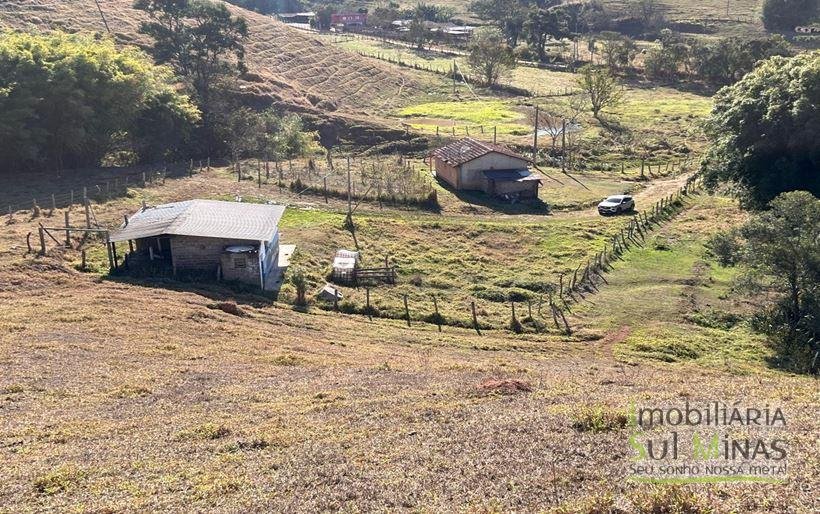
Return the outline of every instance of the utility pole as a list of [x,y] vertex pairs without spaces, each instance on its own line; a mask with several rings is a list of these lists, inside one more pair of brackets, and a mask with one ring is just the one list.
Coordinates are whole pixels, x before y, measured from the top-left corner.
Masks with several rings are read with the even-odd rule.
[[452,68],[453,74],[452,72],[453,84],[453,93],[455,96],[456,92],[456,63],[455,59],[453,59]]
[[352,204],[351,185],[352,187],[351,179],[351,175],[350,158],[348,155],[347,160],[347,185],[348,207],[348,218],[352,224]]
[[566,172],[566,119],[563,119],[562,122],[562,160],[561,158],[562,166],[562,172]]
[[99,0],[95,0],[96,5],[98,8],[99,13],[101,17],[105,27],[108,33],[111,34],[111,31],[108,25],[107,21],[105,17],[102,9],[100,5]]
[[537,159],[538,139],[539,117],[539,107],[537,104],[535,107],[534,136],[533,137],[533,164],[537,166]]

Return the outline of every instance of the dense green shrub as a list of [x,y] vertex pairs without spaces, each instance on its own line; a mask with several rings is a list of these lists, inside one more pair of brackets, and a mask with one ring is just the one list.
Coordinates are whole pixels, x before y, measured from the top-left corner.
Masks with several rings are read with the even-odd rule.
[[198,120],[199,113],[188,97],[176,91],[171,70],[153,64],[150,58],[137,49],[117,49],[113,40],[59,33],[43,36],[4,31],[0,35],[0,167],[0,171],[14,171],[42,167],[61,168],[97,165],[105,155],[116,150],[132,154],[135,160],[145,161],[168,157],[183,144],[192,124]]

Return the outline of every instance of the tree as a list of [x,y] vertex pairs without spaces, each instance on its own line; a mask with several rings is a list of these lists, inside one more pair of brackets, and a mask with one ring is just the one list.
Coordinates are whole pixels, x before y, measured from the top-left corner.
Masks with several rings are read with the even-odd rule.
[[504,37],[511,48],[517,46],[520,37],[523,31],[524,24],[527,16],[527,0],[475,0],[470,5],[469,10],[472,12],[480,19],[488,21],[496,25],[501,31]]
[[631,5],[632,14],[642,23],[644,30],[652,30],[661,26],[666,22],[658,0],[634,0]]
[[233,17],[224,3],[216,3],[206,0],[137,0],[133,6],[148,13],[150,19],[140,24],[140,32],[154,38],[151,53],[159,63],[167,63],[173,66],[177,73],[187,78],[196,94],[196,98],[202,114],[204,134],[207,149],[211,151],[215,138],[213,131],[214,103],[214,94],[222,78],[245,72],[243,42],[249,33],[244,18]]
[[408,28],[408,36],[411,42],[418,51],[424,50],[425,44],[432,39],[432,32],[427,27],[424,19],[421,13],[416,13],[416,16],[412,20]]
[[303,307],[307,305],[306,293],[308,285],[308,280],[307,275],[302,267],[297,265],[291,267],[288,279],[290,283],[294,286],[296,295],[295,304]]
[[660,40],[661,46],[658,48],[653,48],[648,52],[644,62],[644,67],[645,74],[648,78],[657,79],[673,79],[677,78],[682,68],[687,69],[689,64],[690,54],[691,48],[685,39],[678,34],[669,29],[662,29]]
[[765,0],[763,5],[762,14],[762,19],[765,27],[769,30],[776,30],[789,31],[793,30],[796,26],[808,24],[816,20],[820,13],[820,4],[815,0]]
[[569,35],[568,25],[568,21],[564,10],[556,9],[535,8],[531,10],[525,23],[525,28],[527,32],[531,43],[535,46],[539,61],[546,61],[546,43],[551,36],[554,39],[561,39]]
[[511,50],[507,45],[500,30],[493,27],[480,27],[473,32],[468,48],[469,54],[466,60],[472,70],[481,77],[486,85],[491,86],[497,84],[500,77],[514,67],[515,63]]
[[107,153],[115,151],[131,154],[134,160],[143,161],[165,158],[180,146],[199,115],[189,98],[176,90],[174,76],[169,68],[154,65],[147,55],[133,48],[118,49],[112,39],[59,33],[43,36],[12,32],[1,32],[0,38],[0,171],[13,171],[43,167],[62,169],[69,167],[96,166]]
[[303,155],[307,152],[312,140],[311,134],[305,131],[301,117],[293,112],[281,116],[272,108],[262,113],[262,125],[258,140],[259,152],[268,160],[271,156],[276,160],[289,159]]
[[778,35],[767,38],[748,38],[732,37],[722,39],[710,44],[694,42],[690,44],[690,52],[692,63],[692,71],[698,78],[712,84],[725,85],[733,83],[752,70],[757,62],[776,55],[790,56],[789,46],[783,37]]
[[230,152],[231,159],[235,166],[241,181],[241,167],[240,162],[242,158],[248,156],[248,153],[258,148],[259,135],[264,128],[262,115],[247,107],[239,107],[231,110],[225,121],[225,133],[227,136],[226,144]]
[[817,371],[820,362],[817,358],[820,347],[820,200],[804,190],[779,194],[771,203],[768,210],[755,215],[737,232],[729,235],[734,241],[730,244],[725,243],[727,236],[721,233],[717,239],[723,243],[718,246],[711,245],[723,262],[732,263],[745,269],[753,282],[775,294],[774,308],[757,320],[758,326],[779,339],[783,359],[790,361],[789,366],[799,371]]
[[712,144],[703,161],[702,168],[708,186],[714,187],[722,181],[737,184],[742,202],[746,207],[761,208],[782,191],[805,190],[820,196],[820,87],[820,50],[788,58],[776,56],[765,61],[735,84],[721,89],[715,97],[713,110],[706,124],[706,132]]
[[316,18],[317,28],[320,30],[327,30],[331,28],[332,15],[336,13],[337,11],[336,7],[332,5],[328,4],[323,4],[315,9],[316,14]]
[[604,31],[599,36],[602,42],[604,43],[602,53],[607,66],[611,69],[621,69],[629,66],[638,54],[638,48],[635,42],[627,36],[622,35],[616,32]]
[[623,99],[623,89],[620,83],[611,73],[609,69],[587,65],[579,70],[579,76],[577,80],[578,87],[583,91],[587,98],[592,113],[595,118],[601,121],[600,116],[602,109],[615,107],[619,105]]

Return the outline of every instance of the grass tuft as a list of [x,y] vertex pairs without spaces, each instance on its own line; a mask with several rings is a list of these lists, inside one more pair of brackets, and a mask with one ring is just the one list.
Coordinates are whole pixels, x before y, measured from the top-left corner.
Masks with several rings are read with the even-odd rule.
[[600,405],[598,406],[585,406],[578,409],[572,413],[572,427],[576,430],[580,432],[602,433],[621,429],[626,427],[628,420],[628,414],[622,409],[614,409],[610,407]]
[[67,491],[79,482],[85,475],[83,471],[72,465],[62,465],[56,468],[43,475],[34,479],[34,489],[38,494],[51,495]]

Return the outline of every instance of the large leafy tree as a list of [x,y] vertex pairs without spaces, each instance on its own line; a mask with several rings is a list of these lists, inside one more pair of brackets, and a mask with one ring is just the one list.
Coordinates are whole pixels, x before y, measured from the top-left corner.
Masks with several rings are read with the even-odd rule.
[[820,16],[820,3],[816,0],[765,0],[763,5],[762,14],[763,23],[765,27],[770,30],[793,30],[796,26],[810,23],[815,20]]
[[525,23],[525,28],[529,37],[530,42],[535,46],[539,61],[546,61],[546,44],[550,37],[557,39],[561,39],[569,35],[568,24],[568,19],[565,10],[552,8],[542,8],[538,7],[531,10]]
[[158,62],[171,64],[178,73],[188,79],[195,92],[203,117],[204,138],[208,150],[212,149],[217,139],[214,133],[214,110],[217,102],[214,97],[222,79],[244,72],[244,42],[249,32],[244,18],[232,16],[224,3],[215,3],[208,0],[136,0],[134,7],[148,12],[150,19],[141,24],[140,31],[152,37],[154,41],[151,51]]
[[[746,271],[746,285],[752,284],[769,292],[774,300],[774,307],[758,317],[756,325],[772,335],[779,344],[781,364],[800,371],[818,370],[820,343],[820,200],[804,190],[779,194],[770,204],[768,210],[755,215],[737,231],[719,235],[710,246],[724,262],[732,262]],[[730,244],[724,244],[728,240],[735,240]]]
[[703,164],[703,171],[708,184],[714,186],[720,182],[730,182],[738,185],[741,198],[746,206],[760,208],[781,192],[804,189],[820,196],[820,50],[789,58],[775,57],[765,61],[735,84],[719,91],[715,98],[715,104],[707,124],[707,132],[712,144]]
[[692,71],[697,78],[715,85],[728,85],[740,79],[744,75],[752,70],[758,61],[777,55],[790,56],[788,44],[780,35],[767,38],[752,38],[730,37],[706,44],[693,40],[690,45],[691,49]]
[[475,30],[471,38],[469,46],[469,53],[467,60],[471,69],[482,78],[485,83],[490,86],[497,84],[501,76],[512,68],[515,64],[514,58],[500,30],[494,27],[482,27]]
[[0,162],[0,168],[7,171],[47,166],[58,169],[97,165],[103,156],[114,150],[130,151],[143,161],[168,157],[180,147],[188,130],[198,118],[198,112],[186,96],[176,91],[175,80],[170,69],[154,65],[149,57],[136,49],[118,49],[112,40],[59,33],[43,36],[11,32],[0,33]]
[[637,55],[639,51],[637,44],[630,37],[611,31],[603,31],[598,35],[603,44],[602,54],[609,69],[620,69],[628,67]]
[[499,28],[506,39],[509,46],[514,48],[517,44],[522,33],[528,12],[529,0],[474,0],[470,5],[469,10],[479,18],[490,22],[494,24]]

